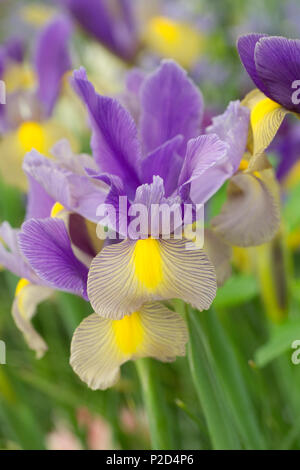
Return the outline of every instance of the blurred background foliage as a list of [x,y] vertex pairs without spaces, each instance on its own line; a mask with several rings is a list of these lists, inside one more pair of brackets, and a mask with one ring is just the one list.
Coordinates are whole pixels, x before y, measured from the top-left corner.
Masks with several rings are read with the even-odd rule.
[[[39,312],[33,323],[49,345],[48,353],[40,360],[29,350],[14,323],[10,311],[17,279],[7,271],[0,272],[0,339],[5,341],[7,349],[7,365],[0,365],[0,449],[90,448],[143,449],[162,445],[166,448],[194,449],[235,448],[300,449],[300,366],[292,363],[292,342],[300,338],[300,179],[296,170],[292,182],[282,185],[282,226],[280,234],[272,243],[258,248],[234,249],[232,277],[220,288],[210,311],[199,314],[191,310],[186,314],[191,335],[197,335],[196,341],[189,345],[188,356],[168,365],[149,360],[148,377],[143,375],[145,370],[127,362],[122,368],[122,379],[112,390],[92,392],[74,373],[68,363],[70,342],[74,330],[92,308],[82,300],[60,292],[39,307]],[[251,0],[205,0],[173,1],[161,0],[159,7],[170,19],[187,21],[200,32],[203,43],[202,52],[190,73],[203,92],[209,119],[211,115],[222,112],[230,100],[241,99],[252,86],[239,60],[235,45],[237,35],[253,31],[300,38],[299,0]],[[12,1],[0,1],[0,41],[21,28],[30,43],[48,9],[56,8],[55,2]],[[97,63],[97,43],[78,30],[72,43],[75,64],[84,63],[88,70],[100,79],[104,77],[111,93],[123,87],[123,66],[115,57],[101,55],[102,64]],[[24,217],[25,195],[0,180],[0,221],[8,220],[14,227],[20,227]],[[159,428],[146,417],[145,404],[155,405],[155,398],[165,405]],[[224,200],[226,188],[222,188],[213,198],[207,209],[209,216],[217,214]],[[80,134],[80,149],[89,150],[89,135]],[[63,120],[70,119],[63,105],[58,105],[57,116]],[[281,159],[275,146],[270,154],[275,167]],[[140,63],[146,67],[151,63],[151,56],[140,54]],[[154,396],[147,394],[148,382],[155,383]],[[71,118],[70,128],[77,123]]]

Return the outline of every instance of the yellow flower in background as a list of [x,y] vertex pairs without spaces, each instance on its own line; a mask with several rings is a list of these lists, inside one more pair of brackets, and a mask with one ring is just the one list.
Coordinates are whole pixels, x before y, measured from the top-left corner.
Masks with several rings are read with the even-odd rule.
[[56,12],[55,8],[39,3],[35,4],[32,4],[22,7],[20,11],[20,15],[24,22],[25,22],[36,27],[40,27],[44,25],[51,20]]
[[67,129],[52,119],[44,122],[26,121],[20,124],[17,129],[6,134],[0,142],[0,174],[8,184],[16,187],[23,191],[27,191],[27,179],[25,174],[22,169],[22,162],[25,154],[34,148],[39,152],[51,158],[50,150],[58,140],[66,138],[70,141],[72,150],[75,152],[77,151],[77,142]]
[[144,38],[146,45],[161,57],[172,58],[186,68],[192,67],[197,61],[203,52],[204,44],[204,38],[202,34],[187,23],[178,22],[166,17],[157,16],[150,19],[146,28],[146,32]]

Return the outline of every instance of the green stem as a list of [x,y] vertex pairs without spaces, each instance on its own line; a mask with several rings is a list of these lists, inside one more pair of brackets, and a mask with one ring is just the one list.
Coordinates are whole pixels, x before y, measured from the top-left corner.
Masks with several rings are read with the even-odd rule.
[[176,448],[173,422],[168,404],[166,403],[162,387],[157,376],[153,360],[149,359],[140,359],[135,363],[142,387],[144,403],[146,408],[149,422],[152,448],[155,450],[161,450],[174,449]]

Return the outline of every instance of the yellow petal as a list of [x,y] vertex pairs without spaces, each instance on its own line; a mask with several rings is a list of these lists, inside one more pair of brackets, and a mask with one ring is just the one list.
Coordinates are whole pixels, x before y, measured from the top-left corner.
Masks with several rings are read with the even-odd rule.
[[102,318],[96,314],[92,314],[84,320],[76,330],[72,340],[70,362],[74,370],[85,383],[92,389],[104,389],[110,387],[118,380],[120,366],[128,360],[143,357],[153,357],[163,361],[170,361],[185,354],[185,345],[188,339],[187,330],[183,319],[176,313],[169,310],[158,302],[151,304],[146,304],[140,309],[129,316],[125,314],[123,319],[118,321]]
[[254,156],[262,154],[267,147],[269,146],[276,135],[284,118],[289,111],[277,103],[268,98],[258,90],[253,90],[244,99],[241,104],[247,107],[251,110],[250,118],[252,135],[250,141],[252,140],[250,149]]

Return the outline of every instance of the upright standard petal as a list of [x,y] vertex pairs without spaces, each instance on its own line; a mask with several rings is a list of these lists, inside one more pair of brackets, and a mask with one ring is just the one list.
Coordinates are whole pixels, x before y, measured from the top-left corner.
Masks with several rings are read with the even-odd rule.
[[196,204],[205,203],[233,173],[232,165],[228,158],[228,153],[229,145],[225,142],[221,141],[217,136],[213,135],[203,135],[191,140],[188,142],[187,151],[179,178],[179,192],[184,200],[189,200],[189,198]]
[[86,298],[86,287],[88,270],[75,256],[71,248],[70,240],[64,222],[58,219],[49,218],[40,220],[32,219],[23,224],[21,233],[19,235],[19,244],[22,251],[31,266],[37,274],[48,286],[73,293]]
[[157,303],[145,305],[137,311],[129,315],[125,314],[122,320],[111,320],[103,318],[94,313],[85,319],[76,330],[72,340],[70,362],[74,370],[85,383],[92,389],[105,389],[113,385],[118,380],[120,366],[128,360],[144,357],[152,357],[162,361],[172,361],[178,356],[185,356],[185,345],[188,339],[187,329],[183,319],[176,313]]
[[130,114],[114,99],[102,96],[96,93],[94,88],[87,78],[85,70],[82,68],[79,70],[75,71],[72,82],[75,90],[81,98],[87,109],[90,118],[92,130],[92,137],[91,144],[94,157],[99,166],[101,172],[115,175],[126,181],[128,187],[129,195],[134,193],[135,189],[140,183],[138,175],[138,171],[141,155],[136,126]]
[[141,178],[144,183],[152,183],[153,176],[159,176],[164,180],[165,195],[168,197],[176,190],[180,171],[182,166],[182,159],[179,155],[180,148],[183,140],[183,136],[179,135],[166,142],[149,154],[147,156],[142,162],[141,167]]
[[104,317],[114,319],[120,319],[124,316],[124,312],[130,313],[136,311],[144,302],[167,299],[180,298],[189,303],[200,310],[208,309],[216,294],[216,285],[215,272],[213,267],[203,250],[188,250],[186,244],[186,240],[159,240],[148,238],[137,242],[126,240],[120,243],[105,247],[94,259],[91,265],[88,278],[88,295],[95,312]]
[[206,128],[206,132],[210,134],[215,134],[223,141],[229,145],[227,159],[233,169],[233,173],[238,170],[241,160],[246,149],[249,127],[250,113],[248,108],[240,104],[240,101],[236,100],[237,101],[231,101],[223,114],[212,118],[212,124]]
[[36,353],[37,358],[41,358],[48,349],[47,345],[44,340],[34,328],[31,321],[35,314],[38,305],[42,302],[47,299],[53,294],[53,290],[47,287],[34,285],[23,279],[21,279],[17,286],[15,297],[12,308],[12,315],[17,326],[24,336],[25,340],[30,348],[34,350]]
[[257,71],[256,67],[255,58],[255,48],[260,39],[267,35],[261,34],[253,33],[239,37],[237,44],[237,48],[242,62],[246,70],[252,79],[254,83],[263,93],[267,92],[264,82],[260,78]]
[[66,17],[60,17],[46,25],[39,38],[37,43],[37,47],[34,61],[38,79],[38,86],[37,95],[44,107],[46,115],[51,114],[54,105],[58,96],[61,86],[63,76],[71,67],[71,61],[68,49],[68,44],[71,34],[71,23]]
[[255,51],[255,60],[257,73],[264,85],[264,93],[270,98],[292,112],[300,113],[300,104],[293,103],[293,95],[295,90],[293,87],[293,83],[300,80],[300,39],[293,40],[282,37],[267,37],[261,39],[256,46]]
[[48,194],[42,186],[33,178],[29,174],[28,179],[29,187],[27,205],[26,215],[26,219],[35,218],[45,218],[50,216],[52,208],[56,201],[50,196]]
[[169,140],[178,135],[183,135],[184,139],[180,149],[180,154],[184,156],[186,145],[189,139],[195,137],[199,134],[203,115],[203,101],[201,93],[188,77],[185,71],[172,60],[165,60],[158,69],[145,80],[141,88],[141,116],[140,120],[141,132],[145,153],[151,152]]

